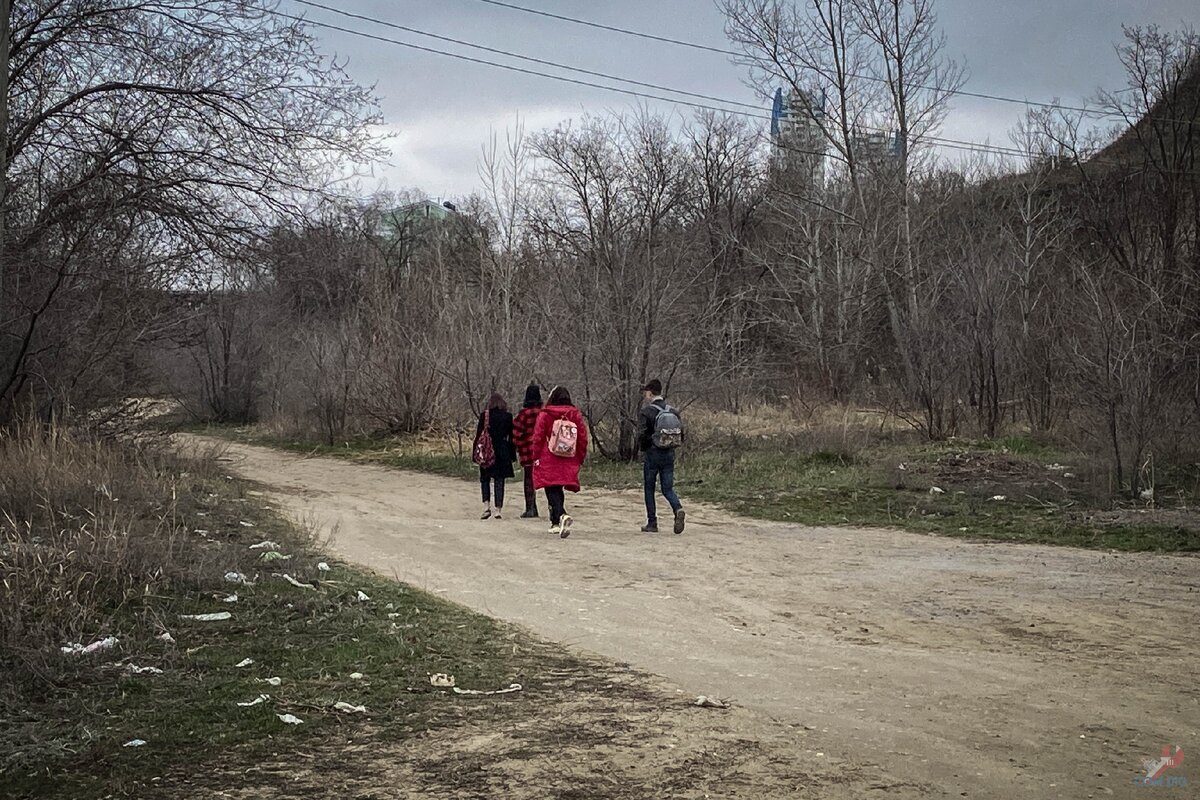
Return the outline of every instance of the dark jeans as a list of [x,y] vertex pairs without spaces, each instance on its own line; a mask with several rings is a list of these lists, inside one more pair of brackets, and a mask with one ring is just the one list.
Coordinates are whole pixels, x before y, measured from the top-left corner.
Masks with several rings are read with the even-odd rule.
[[550,519],[552,525],[558,525],[565,514],[565,489],[561,486],[549,486],[544,489],[550,509]]
[[537,497],[533,479],[533,464],[524,468],[524,495],[526,512],[537,513]]
[[644,489],[648,523],[657,524],[657,516],[655,492],[657,482],[661,481],[662,494],[671,506],[673,512],[683,507],[673,488],[675,459],[675,451],[652,447],[644,455]]
[[492,497],[491,484],[494,479],[495,485],[495,507],[502,508],[504,504],[505,492],[505,478],[499,477],[493,479],[485,475],[481,475],[480,481],[481,483],[482,497],[483,503],[490,504]]

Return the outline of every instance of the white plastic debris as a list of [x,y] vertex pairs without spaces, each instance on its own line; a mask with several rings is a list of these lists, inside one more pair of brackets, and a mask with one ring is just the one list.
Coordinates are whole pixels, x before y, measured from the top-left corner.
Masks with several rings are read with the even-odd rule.
[[203,536],[207,536],[209,532],[207,529],[200,529],[198,528],[193,530],[194,533]]
[[999,502],[1000,501],[1006,501],[1007,497],[1004,495],[996,495],[992,497],[991,496],[990,500]]
[[253,700],[244,702],[237,702],[238,707],[251,707],[256,706],[269,700],[271,698],[266,694],[261,694]]
[[929,491],[929,494],[934,495],[938,495],[946,493],[942,488],[936,486],[932,486]]
[[729,707],[727,703],[715,697],[705,696],[702,695],[696,698],[694,705],[707,708],[726,709]]
[[282,682],[281,678],[277,677],[270,677],[265,679],[259,679],[258,683],[259,682],[268,684],[273,687],[279,687]]
[[251,528],[255,527],[253,523],[246,521],[239,521],[239,523],[242,527]]
[[451,687],[455,686],[455,676],[442,673],[432,674],[430,678],[430,685],[437,687]]
[[277,550],[281,547],[279,544],[269,540],[266,540],[249,546],[249,549],[254,550],[262,550],[266,549]]
[[224,598],[222,602],[227,603],[235,603],[239,602],[239,598],[236,592]]
[[497,690],[480,690],[462,689],[458,687],[453,687],[453,693],[461,695],[499,695],[513,693],[521,691],[523,687],[519,684],[513,683],[508,688]]
[[270,551],[264,552],[260,558],[263,562],[282,561],[290,560],[291,556],[283,554],[275,549]]
[[66,646],[61,647],[61,651],[65,654],[72,655],[89,655],[96,652],[110,649],[118,644],[119,640],[116,637],[110,636],[103,639],[95,641],[90,644],[85,646],[80,643],[72,643]]
[[221,621],[231,619],[233,615],[229,612],[218,612],[192,615],[180,615],[181,619],[200,621]]
[[318,571],[327,572],[331,570],[329,565],[323,561],[317,564]]
[[1139,494],[1140,498],[1145,501],[1149,501],[1154,499],[1155,494],[1153,488],[1142,489]]
[[243,573],[231,571],[225,574],[224,578],[226,582],[243,585],[252,585],[252,583]]
[[365,602],[370,600],[370,597],[362,591],[360,589],[357,593],[357,600],[361,602]]
[[140,739],[134,739],[125,743],[122,747],[141,747],[146,745],[148,743],[144,740]]
[[255,664],[254,660],[250,658],[246,658],[234,666],[237,668],[242,668]]
[[302,720],[289,713],[290,714],[278,714],[276,715],[281,722],[291,725],[298,725],[303,724]]
[[347,713],[366,713],[367,711],[366,707],[361,705],[356,706],[342,701],[340,701],[334,704],[334,709]]
[[905,463],[900,463],[897,468],[898,470],[903,471],[907,471],[907,467]]
[[135,675],[144,674],[164,674],[162,669],[151,666],[140,666],[133,664],[128,664],[125,669],[130,673]]
[[1076,478],[1076,474],[1069,472],[1064,472],[1062,476],[1063,478],[1068,479],[1072,479]]
[[282,574],[282,576],[287,582],[296,587],[299,588],[311,590],[316,590],[316,587],[310,584],[300,582],[289,574]]
[[175,640],[172,635],[168,632],[163,632],[158,638],[162,641],[169,644],[174,644]]
[[350,674],[350,679],[357,680],[361,680],[365,677],[363,673],[359,672],[355,672]]

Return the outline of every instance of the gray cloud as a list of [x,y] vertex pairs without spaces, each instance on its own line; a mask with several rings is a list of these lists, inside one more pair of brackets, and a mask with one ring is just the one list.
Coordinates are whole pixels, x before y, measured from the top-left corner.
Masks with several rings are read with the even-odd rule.
[[[691,114],[686,108],[518,74],[321,29],[316,30],[324,49],[347,59],[349,72],[360,82],[376,85],[387,125],[395,134],[391,161],[379,171],[390,188],[418,187],[435,196],[460,196],[477,187],[477,156],[493,130],[503,131],[520,114],[532,130],[587,113],[645,107]],[[1077,103],[1100,87],[1119,88],[1123,75],[1114,50],[1124,24],[1157,24],[1169,29],[1200,22],[1200,6],[1193,0],[942,0],[938,10],[946,35],[948,53],[968,65],[970,90],[1014,97]],[[724,56],[589,29],[468,0],[326,0],[343,9],[456,38],[581,67],[744,102],[760,102],[744,81],[744,71]],[[722,14],[707,0],[516,0],[521,5],[725,48]],[[1003,143],[1022,111],[1016,106],[959,97],[945,125],[945,136]],[[284,9],[322,21],[432,47],[494,60],[507,60],[305,7],[287,0]]]

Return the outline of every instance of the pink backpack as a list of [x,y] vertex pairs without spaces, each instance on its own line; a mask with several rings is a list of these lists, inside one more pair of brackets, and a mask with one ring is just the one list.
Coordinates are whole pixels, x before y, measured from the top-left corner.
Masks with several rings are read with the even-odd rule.
[[553,455],[564,458],[572,458],[576,456],[577,449],[578,431],[577,426],[568,419],[559,419],[554,422],[548,444],[549,451]]

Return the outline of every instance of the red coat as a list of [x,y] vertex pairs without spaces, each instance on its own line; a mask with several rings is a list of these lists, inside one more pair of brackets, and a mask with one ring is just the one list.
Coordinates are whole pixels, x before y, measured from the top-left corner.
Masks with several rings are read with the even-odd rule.
[[[538,417],[533,436],[533,445],[538,456],[534,468],[534,483],[536,490],[551,486],[561,486],[572,492],[580,492],[579,471],[586,458],[588,442],[587,429],[582,415],[575,406],[546,406]],[[551,454],[549,450],[549,442],[554,422],[560,419],[569,420],[578,427],[578,435],[575,458],[565,458]]]

